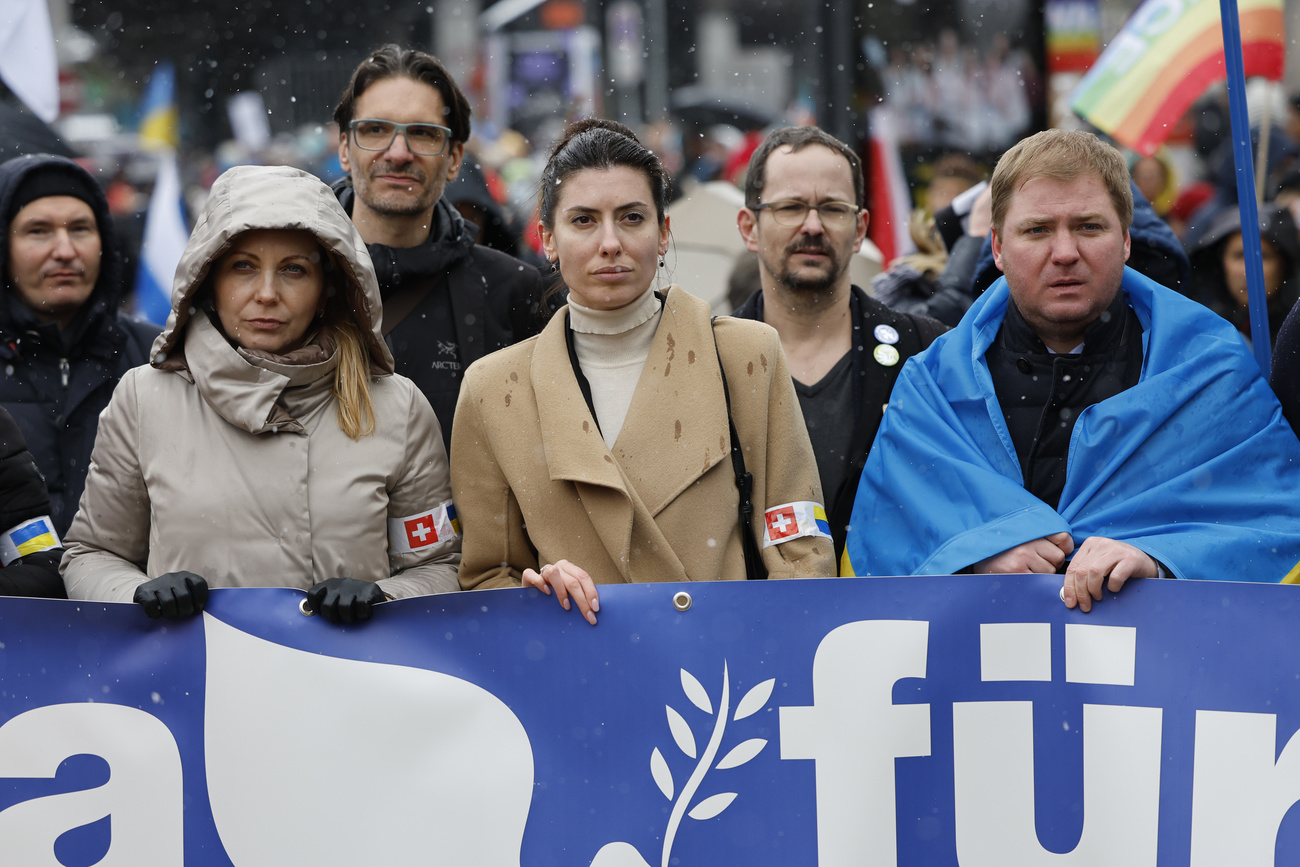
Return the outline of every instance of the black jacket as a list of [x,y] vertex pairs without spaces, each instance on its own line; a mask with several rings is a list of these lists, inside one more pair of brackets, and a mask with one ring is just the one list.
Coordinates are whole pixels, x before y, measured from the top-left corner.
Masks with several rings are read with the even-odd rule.
[[[45,485],[21,432],[9,414],[0,407],[0,533],[6,532],[28,520],[49,514],[50,504]],[[66,594],[58,568],[63,549],[56,547],[51,549],[27,554],[0,570],[0,596],[27,596],[65,598]]]
[[1083,350],[1077,354],[1051,354],[1012,301],[1008,301],[1007,312],[994,343],[985,354],[996,395],[1021,465],[1024,488],[1056,510],[1065,484],[1070,444],[1075,423],[1085,409],[1137,385],[1143,365],[1142,325],[1127,302],[1127,295],[1120,291],[1105,313],[1085,329]]
[[[92,294],[64,332],[54,324],[41,324],[5,279],[0,289],[0,358],[5,374],[0,386],[0,406],[8,410],[24,436],[49,491],[51,518],[60,537],[66,532],[75,514],[84,485],[99,418],[120,378],[128,369],[145,363],[158,327],[118,313],[123,291],[120,247],[114,233],[106,200],[101,192],[92,206],[101,240],[100,274]],[[25,176],[34,171],[68,171],[91,177],[78,164],[61,157],[34,154],[0,164],[0,215],[7,214],[14,191]],[[8,241],[0,245],[0,273],[7,274]]]
[[[907,359],[921,352],[949,328],[940,322],[926,317],[896,312],[870,297],[860,287],[852,286],[853,324],[853,364],[855,405],[852,409],[853,448],[845,478],[836,492],[824,492],[837,561],[842,554],[847,527],[862,470],[879,427],[897,377]],[[891,326],[897,333],[898,341],[893,345],[899,354],[898,363],[887,366],[874,362],[872,352],[881,342],[876,336],[876,328],[881,325]],[[732,314],[736,317],[763,321],[763,302],[761,290],[752,295]]]
[[[414,248],[395,248],[380,244],[366,245],[373,260],[386,313],[384,332],[396,362],[396,372],[410,378],[427,398],[437,415],[448,452],[456,402],[465,369],[479,358],[540,332],[545,320],[541,300],[543,285],[538,268],[495,250],[473,243],[476,229],[442,198],[435,206],[429,240]],[[419,301],[393,328],[386,311],[402,306],[400,296],[412,297],[419,293]],[[344,178],[332,188],[350,215],[354,198],[350,178]]]

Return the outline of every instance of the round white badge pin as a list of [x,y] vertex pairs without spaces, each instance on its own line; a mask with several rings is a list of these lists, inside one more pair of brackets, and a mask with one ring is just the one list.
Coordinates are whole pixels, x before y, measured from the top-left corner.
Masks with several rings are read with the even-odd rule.
[[899,341],[899,334],[896,329],[887,324],[879,324],[875,326],[873,333],[876,340],[883,344],[893,345]]

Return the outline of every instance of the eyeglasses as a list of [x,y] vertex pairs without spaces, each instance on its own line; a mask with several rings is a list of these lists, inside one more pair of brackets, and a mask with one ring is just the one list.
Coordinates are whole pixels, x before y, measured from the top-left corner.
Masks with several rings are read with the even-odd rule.
[[435,124],[417,123],[402,124],[380,119],[360,119],[349,122],[349,129],[357,146],[365,150],[380,151],[389,149],[399,131],[404,135],[406,146],[412,153],[427,156],[441,155],[452,137],[452,129]]
[[798,200],[782,200],[756,205],[754,211],[768,210],[778,225],[794,228],[804,225],[810,211],[816,211],[823,226],[833,229],[843,229],[852,224],[861,209],[847,202],[830,201],[814,206]]

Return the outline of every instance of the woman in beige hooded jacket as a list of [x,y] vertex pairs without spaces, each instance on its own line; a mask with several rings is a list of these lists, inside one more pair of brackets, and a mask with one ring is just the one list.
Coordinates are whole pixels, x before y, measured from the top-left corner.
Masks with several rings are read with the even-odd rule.
[[68,537],[62,572],[70,598],[140,602],[151,615],[182,616],[201,611],[209,587],[286,586],[308,590],[308,605],[335,621],[364,620],[376,602],[456,589],[461,540],[450,493],[447,458],[437,419],[421,392],[398,374],[380,333],[381,303],[373,268],[363,241],[327,186],[309,174],[285,167],[236,167],[218,178],[176,272],[168,324],[152,348],[150,364],[125,375],[100,421],[86,488]]

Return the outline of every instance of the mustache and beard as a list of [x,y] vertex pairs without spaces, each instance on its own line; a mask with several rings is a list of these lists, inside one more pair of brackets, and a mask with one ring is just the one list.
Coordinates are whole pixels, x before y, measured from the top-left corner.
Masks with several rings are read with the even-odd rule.
[[[829,293],[848,267],[847,259],[831,245],[826,235],[802,235],[797,237],[784,249],[777,268],[772,269],[773,277],[781,284],[792,291],[811,294]],[[802,253],[818,253],[827,257],[826,267],[818,269],[807,266],[797,268],[791,264],[795,255]]]
[[[371,165],[365,174],[366,181],[364,187],[358,186],[354,192],[371,210],[379,214],[396,217],[415,216],[428,212],[441,196],[443,190],[440,185],[430,183],[426,172],[416,164],[398,166],[378,160]],[[378,190],[370,182],[376,175],[395,174],[410,177],[410,189]]]

